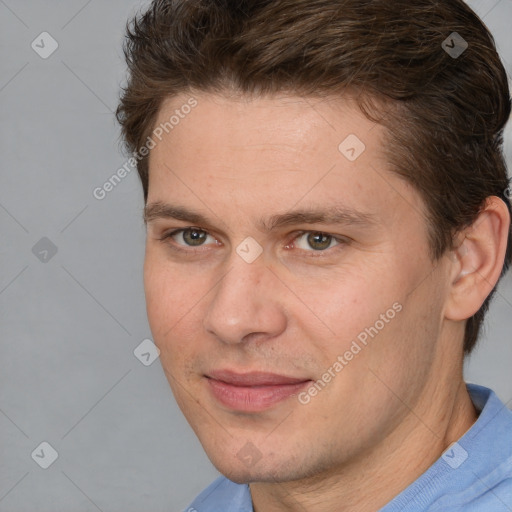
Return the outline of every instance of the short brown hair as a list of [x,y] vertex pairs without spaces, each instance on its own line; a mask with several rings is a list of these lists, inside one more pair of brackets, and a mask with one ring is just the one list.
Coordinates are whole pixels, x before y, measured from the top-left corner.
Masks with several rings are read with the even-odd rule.
[[[510,114],[511,104],[506,72],[497,53],[492,35],[475,13],[461,0],[154,0],[147,10],[128,21],[123,49],[129,72],[116,113],[125,147],[131,153],[142,147],[153,130],[157,114],[164,99],[195,90],[216,93],[236,92],[241,94],[261,96],[287,92],[307,96],[331,96],[352,90],[358,91],[358,103],[364,115],[386,127],[388,160],[392,170],[416,188],[426,204],[431,258],[436,261],[453,246],[454,234],[474,223],[488,196],[499,196],[511,210],[506,164],[503,155],[503,131]],[[464,353],[469,354],[475,345],[495,287],[476,314],[466,321]],[[148,188],[148,156],[137,162],[146,203]],[[512,259],[512,236],[509,232],[506,256],[500,279],[508,269]],[[449,54],[455,40],[469,45],[461,55]]]

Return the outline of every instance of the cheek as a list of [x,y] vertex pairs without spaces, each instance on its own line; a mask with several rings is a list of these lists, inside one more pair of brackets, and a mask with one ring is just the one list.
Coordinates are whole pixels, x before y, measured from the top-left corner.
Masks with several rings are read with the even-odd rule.
[[204,354],[210,351],[203,331],[202,322],[208,291],[212,286],[207,275],[195,272],[192,267],[174,265],[166,258],[148,251],[144,266],[144,284],[146,299],[147,315],[154,342],[160,351],[160,362],[175,396],[182,409],[189,396],[184,390],[197,381],[198,375],[198,363],[204,360]]
[[148,313],[159,325],[163,322],[170,323],[175,317],[179,317],[180,311],[184,306],[185,299],[191,295],[190,291],[194,286],[194,281],[193,277],[188,277],[183,269],[178,267],[162,255],[158,248],[151,248],[147,247],[144,263],[144,287]]
[[[356,269],[350,269],[342,273],[332,272],[328,279],[316,280],[298,280],[290,285],[300,300],[292,300],[295,305],[293,315],[302,325],[304,329],[311,330],[316,329],[318,333],[313,339],[321,340],[336,350],[340,350],[363,330],[372,325],[379,319],[379,315],[385,313],[391,307],[398,294],[394,290],[395,285],[382,281],[377,285],[377,276],[384,274],[381,269],[376,275]],[[338,340],[336,344],[328,343],[334,338]],[[325,336],[320,335],[318,328],[325,332]]]
[[180,350],[191,346],[187,342],[186,327],[191,325],[189,320],[194,317],[194,310],[199,307],[196,290],[196,280],[185,275],[182,271],[178,271],[166,262],[147,256],[144,265],[144,285],[148,320],[155,343],[163,353],[161,358],[165,359],[165,353],[171,351],[179,354]]

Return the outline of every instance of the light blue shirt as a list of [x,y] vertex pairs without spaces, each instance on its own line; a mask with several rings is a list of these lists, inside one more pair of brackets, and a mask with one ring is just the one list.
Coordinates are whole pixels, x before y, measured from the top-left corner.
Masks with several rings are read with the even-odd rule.
[[[478,385],[466,383],[467,389],[476,408],[481,411],[477,420],[472,426],[457,442],[450,446],[436,462],[414,482],[378,512],[512,512],[512,413],[491,389]],[[248,484],[237,484],[224,477],[220,477],[197,496],[185,512],[253,512],[250,490]]]

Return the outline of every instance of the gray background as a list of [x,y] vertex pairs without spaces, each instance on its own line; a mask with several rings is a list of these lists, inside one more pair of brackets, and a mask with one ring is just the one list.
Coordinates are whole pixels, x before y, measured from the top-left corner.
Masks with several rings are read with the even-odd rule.
[[[142,273],[145,233],[141,215],[144,200],[135,170],[101,201],[93,198],[92,189],[99,187],[126,162],[119,145],[119,132],[113,116],[125,71],[121,48],[125,21],[147,3],[136,0],[0,0],[0,151],[1,163],[0,218],[0,512],[73,511],[181,511],[217,474],[175,403],[158,360],[146,367],[132,352],[145,339],[151,337],[145,313]],[[511,361],[512,278],[510,273],[499,289],[486,324],[485,339],[466,365],[466,380],[492,387],[502,400],[512,405]],[[512,0],[470,1],[494,34],[507,71],[512,75],[512,47],[509,23],[512,18]],[[58,459],[45,471],[30,454],[45,440],[58,452]],[[44,60],[30,45],[45,30],[59,43],[56,51]],[[512,160],[512,131],[508,127],[506,148],[509,165]],[[51,48],[47,39],[40,51]]]

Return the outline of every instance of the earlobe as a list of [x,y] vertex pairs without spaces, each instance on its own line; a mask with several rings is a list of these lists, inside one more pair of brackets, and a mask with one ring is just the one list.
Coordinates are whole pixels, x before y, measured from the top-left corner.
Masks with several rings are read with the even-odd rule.
[[510,227],[510,215],[506,205],[499,197],[493,196],[487,199],[485,207],[472,225],[459,233],[455,248],[450,253],[451,266],[452,270],[451,279],[451,287],[445,310],[445,317],[455,321],[467,319],[474,315],[479,309],[498,281],[503,267]]

